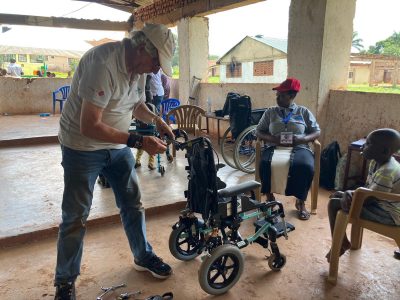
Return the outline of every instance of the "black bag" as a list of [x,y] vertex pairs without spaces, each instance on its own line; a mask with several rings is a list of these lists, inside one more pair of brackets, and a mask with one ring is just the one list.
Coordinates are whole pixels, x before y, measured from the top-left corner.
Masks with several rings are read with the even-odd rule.
[[336,140],[331,143],[325,148],[324,148],[321,154],[320,167],[320,186],[330,190],[335,188],[335,180],[336,170],[337,164],[341,156],[340,147]]
[[251,100],[249,96],[245,95],[240,95],[236,93],[228,93],[226,101],[223,110],[224,115],[229,114],[230,126],[233,138],[236,139],[241,132],[245,129],[251,125]]
[[202,214],[204,220],[209,217],[210,213],[215,213],[217,210],[217,201],[212,200],[217,198],[218,182],[217,177],[217,171],[214,160],[214,153],[209,140],[203,138],[203,141],[194,143],[189,147],[186,157],[188,158],[189,165],[186,170],[189,170],[189,176],[188,189],[185,193],[185,195],[188,200],[189,207],[193,212]]

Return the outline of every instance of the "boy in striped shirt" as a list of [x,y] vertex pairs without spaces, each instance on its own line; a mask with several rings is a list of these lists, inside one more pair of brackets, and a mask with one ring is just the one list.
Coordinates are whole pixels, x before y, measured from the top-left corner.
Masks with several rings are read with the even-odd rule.
[[[400,194],[400,165],[393,156],[400,148],[400,135],[398,131],[391,129],[385,128],[373,131],[367,137],[366,142],[362,149],[362,154],[364,158],[371,161],[365,186],[367,188],[378,191]],[[381,200],[371,197],[365,201],[361,214],[362,218],[387,225],[400,226],[400,202],[394,202]],[[333,233],[337,212],[341,209],[347,213],[350,208],[354,191],[349,190],[347,191],[337,191],[330,196],[330,200],[328,204],[328,211],[331,233]],[[352,245],[345,234],[342,244],[340,255],[344,254]],[[400,259],[400,250],[395,250],[395,257]],[[330,250],[326,256],[329,263],[330,255]]]

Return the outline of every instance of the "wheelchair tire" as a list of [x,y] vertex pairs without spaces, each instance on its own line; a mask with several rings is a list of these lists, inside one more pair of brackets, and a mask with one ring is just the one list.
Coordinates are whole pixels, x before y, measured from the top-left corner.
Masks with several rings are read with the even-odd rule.
[[235,164],[234,157],[235,142],[232,139],[232,133],[230,127],[225,131],[220,141],[220,148],[221,154],[226,164],[231,167],[236,169],[237,168]]
[[198,277],[201,288],[210,295],[219,295],[225,293],[235,285],[240,278],[244,268],[244,259],[242,254],[236,246],[229,244],[225,244],[215,248],[209,257],[208,255],[202,263],[198,272]]
[[[169,248],[172,255],[179,260],[184,261],[188,261],[193,259],[200,255],[198,252],[200,245],[200,234],[198,229],[196,229],[196,233],[194,235],[191,228],[187,228],[185,225],[181,225],[172,231],[169,238]],[[186,246],[184,250],[183,246]]]
[[256,134],[256,130],[257,124],[249,127],[242,131],[236,140],[234,148],[234,160],[236,168],[246,173],[250,174],[255,172],[256,148],[256,142],[257,138],[255,132]]
[[161,176],[164,176],[165,172],[165,167],[164,166],[160,166],[159,171],[161,174]]
[[286,263],[286,256],[282,254],[281,253],[279,258],[274,254],[272,254],[268,259],[268,264],[272,271],[279,271],[283,268]]

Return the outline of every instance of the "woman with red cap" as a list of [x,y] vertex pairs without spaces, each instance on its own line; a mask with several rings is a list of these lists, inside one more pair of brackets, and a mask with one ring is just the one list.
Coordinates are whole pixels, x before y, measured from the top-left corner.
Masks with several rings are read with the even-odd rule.
[[261,191],[267,195],[268,200],[274,199],[273,193],[296,197],[296,208],[298,212],[299,219],[304,220],[308,220],[310,215],[305,206],[305,202],[314,174],[314,155],[308,144],[316,139],[320,136],[320,129],[313,114],[306,107],[297,105],[293,102],[300,89],[300,81],[294,78],[288,78],[278,86],[272,89],[276,91],[276,96],[277,106],[271,107],[266,110],[259,122],[256,132],[257,137],[265,141],[265,147],[263,151],[259,169],[262,186]]

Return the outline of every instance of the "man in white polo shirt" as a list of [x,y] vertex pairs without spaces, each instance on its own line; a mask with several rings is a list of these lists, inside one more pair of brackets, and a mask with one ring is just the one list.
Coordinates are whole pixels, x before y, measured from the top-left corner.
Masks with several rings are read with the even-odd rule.
[[56,299],[75,299],[75,281],[80,272],[80,267],[86,223],[92,202],[94,185],[100,172],[104,175],[114,191],[116,203],[120,211],[121,218],[134,258],[134,267],[140,271],[149,270],[156,278],[167,278],[172,272],[171,267],[156,256],[146,238],[146,231],[144,210],[140,201],[141,195],[134,167],[135,163],[130,147],[144,149],[151,155],[164,152],[166,148],[165,142],[153,136],[143,136],[128,133],[132,115],[143,122],[155,124],[161,136],[174,137],[170,128],[164,121],[149,110],[145,104],[145,81],[146,73],[157,73],[161,67],[167,75],[171,75],[171,62],[175,46],[174,39],[170,30],[163,25],[153,24],[146,24],[142,30],[133,32],[131,38],[118,42],[107,43],[91,49],[81,59],[72,81],[71,90],[60,120],[59,140],[62,148],[62,164],[64,171],[64,191],[62,205],[62,222],[59,228],[57,263],[55,275]]

